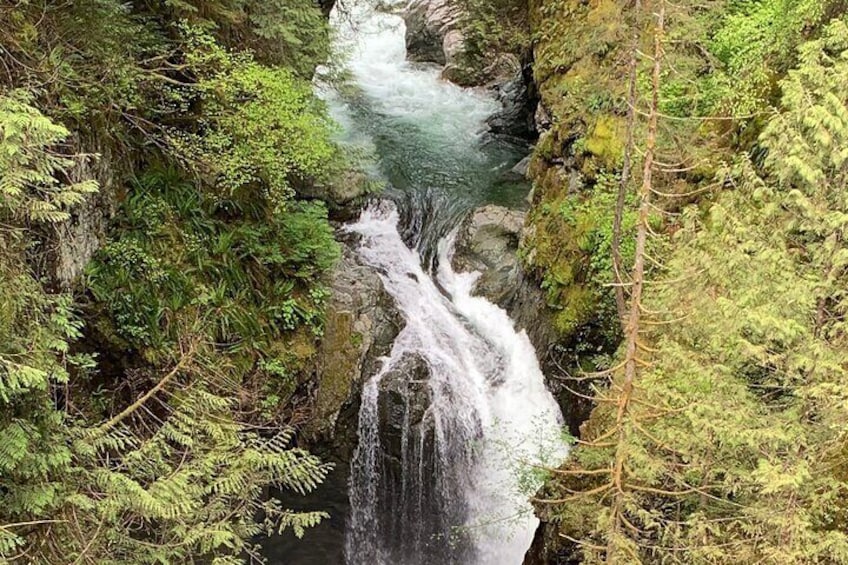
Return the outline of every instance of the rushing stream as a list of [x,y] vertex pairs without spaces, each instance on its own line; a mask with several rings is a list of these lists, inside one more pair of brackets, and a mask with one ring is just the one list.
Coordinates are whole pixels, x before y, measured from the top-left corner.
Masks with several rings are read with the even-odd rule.
[[376,155],[380,163],[380,174],[387,182],[386,196],[398,203],[402,217],[402,234],[407,243],[422,250],[428,260],[432,259],[438,243],[470,208],[489,202],[515,207],[522,205],[526,194],[524,183],[506,174],[526,153],[526,149],[484,134],[484,120],[498,108],[498,103],[486,94],[460,88],[439,78],[440,70],[434,65],[407,64],[404,37],[405,27],[401,16],[377,12],[369,6],[376,0],[345,0],[331,16],[340,50],[347,58],[347,69],[353,76],[353,87],[340,94],[330,89],[324,92],[334,117],[343,126],[348,142]]
[[[506,312],[471,293],[477,274],[452,271],[453,236],[458,222],[473,208],[487,202],[518,206],[526,194],[526,187],[504,174],[521,158],[523,148],[485,135],[484,123],[498,105],[484,93],[462,89],[440,80],[437,68],[406,63],[402,18],[373,10],[369,0],[349,0],[331,16],[340,43],[347,52],[352,88],[322,92],[345,131],[346,141],[374,153],[387,186],[383,199],[369,206],[346,230],[359,236],[359,258],[378,272],[406,322],[381,370],[364,385],[358,423],[358,443],[348,476],[349,511],[345,525],[344,560],[350,565],[521,565],[537,524],[527,498],[540,485],[532,463],[556,463],[566,452],[560,438],[561,414],[546,385],[532,346],[525,332],[516,332]],[[386,434],[386,415],[402,423],[399,434]],[[328,563],[319,559],[292,561],[281,555],[279,563]]]

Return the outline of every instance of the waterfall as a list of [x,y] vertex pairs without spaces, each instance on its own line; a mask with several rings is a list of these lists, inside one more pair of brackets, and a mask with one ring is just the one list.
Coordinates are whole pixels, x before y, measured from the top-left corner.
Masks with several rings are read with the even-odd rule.
[[[359,419],[359,443],[351,469],[351,519],[346,553],[351,564],[520,564],[537,524],[526,498],[530,493],[520,485],[535,487],[529,463],[555,460],[564,454],[559,434],[561,420],[559,409],[546,387],[533,347],[525,332],[517,333],[504,310],[471,293],[476,274],[456,273],[451,268],[452,237],[441,242],[436,280],[422,269],[420,255],[406,246],[397,229],[399,216],[394,206],[385,202],[367,209],[358,222],[346,228],[361,236],[360,255],[364,261],[379,271],[388,292],[395,298],[406,322],[380,372],[365,385]],[[401,424],[400,454],[381,445],[387,425],[382,395],[398,389],[407,393],[394,422]],[[417,382],[422,375],[406,371],[405,361],[417,357],[427,362],[426,383]],[[426,384],[426,399],[411,398],[411,386]],[[426,401],[424,413],[416,415],[411,403]]]
[[527,333],[516,331],[506,312],[472,293],[477,274],[454,272],[451,265],[456,224],[472,207],[496,200],[510,189],[497,185],[504,169],[514,164],[515,148],[505,148],[484,138],[484,119],[498,107],[489,96],[441,81],[437,68],[406,63],[402,18],[375,10],[371,0],[349,0],[331,16],[339,44],[345,49],[355,92],[321,91],[335,117],[344,126],[347,142],[371,149],[380,160],[380,171],[388,185],[384,199],[369,206],[346,230],[357,237],[360,260],[377,271],[406,322],[378,373],[363,386],[358,424],[358,443],[351,466],[349,489],[351,507],[344,550],[349,565],[519,565],[531,541],[537,522],[527,499],[540,484],[534,464],[556,464],[566,453],[560,434],[562,416],[548,389]]

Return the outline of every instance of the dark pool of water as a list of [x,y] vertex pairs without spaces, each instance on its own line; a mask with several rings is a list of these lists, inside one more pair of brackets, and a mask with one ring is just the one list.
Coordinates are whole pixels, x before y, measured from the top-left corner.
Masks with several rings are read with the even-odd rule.
[[347,484],[349,472],[349,462],[337,464],[328,478],[312,493],[306,496],[294,496],[278,494],[286,508],[298,511],[323,511],[330,514],[330,518],[313,528],[308,529],[303,539],[297,539],[292,532],[286,532],[282,535],[261,540],[264,554],[272,565],[340,565],[344,563],[345,524],[349,507]]

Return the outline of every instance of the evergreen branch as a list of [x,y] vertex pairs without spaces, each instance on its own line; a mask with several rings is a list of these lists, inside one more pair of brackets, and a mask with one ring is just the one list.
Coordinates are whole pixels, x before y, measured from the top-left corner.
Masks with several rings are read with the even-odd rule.
[[182,355],[179,361],[156,385],[117,415],[99,427],[97,431],[105,432],[111,429],[132,414],[162,389],[191,361],[196,349],[196,344],[192,344],[187,352]]
[[36,520],[20,522],[5,524],[0,524],[0,530],[8,530],[12,528],[25,527],[37,525],[60,523],[67,523],[67,520],[51,519],[44,520]]
[[530,501],[546,504],[560,504],[591,496],[596,494],[600,494],[613,488],[614,484],[610,482],[586,491],[582,491],[572,496],[559,499],[543,499],[532,497]]
[[574,538],[563,532],[559,532],[559,536],[570,541],[571,542],[581,546],[596,550],[597,551],[605,551],[606,547],[594,544],[581,540]]

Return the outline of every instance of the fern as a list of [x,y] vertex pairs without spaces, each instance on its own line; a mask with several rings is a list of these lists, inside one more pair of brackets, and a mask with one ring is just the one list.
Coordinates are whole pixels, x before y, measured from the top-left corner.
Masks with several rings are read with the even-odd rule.
[[82,202],[86,196],[98,190],[97,182],[90,180],[73,184],[64,184],[59,180],[59,176],[68,175],[79,162],[81,157],[64,156],[55,151],[57,147],[69,134],[68,130],[54,123],[31,105],[31,97],[20,91],[15,91],[8,95],[0,95],[0,194],[3,198],[0,202],[0,211],[15,218],[52,223],[61,222],[69,218],[71,207]]

